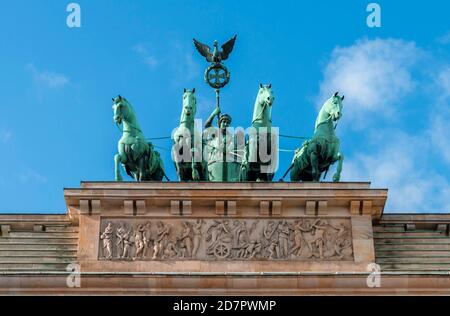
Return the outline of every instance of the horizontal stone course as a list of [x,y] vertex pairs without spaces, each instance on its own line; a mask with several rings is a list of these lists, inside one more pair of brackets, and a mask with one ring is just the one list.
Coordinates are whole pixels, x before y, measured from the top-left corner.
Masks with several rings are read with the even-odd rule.
[[69,251],[64,249],[51,250],[43,249],[24,249],[2,250],[0,247],[0,259],[7,257],[48,257],[52,256],[57,257],[66,257],[77,258],[77,249]]
[[46,232],[48,231],[43,232],[39,232],[19,231],[11,231],[8,237],[13,238],[65,238],[63,239],[72,238],[78,238],[78,232]]
[[[4,216],[0,218],[0,225],[2,220],[11,223],[11,229],[6,236],[0,236],[0,272],[7,273],[21,272],[52,271],[66,271],[68,264],[77,262],[78,240],[78,227],[72,225],[66,216],[49,216],[43,215],[40,219],[37,215],[32,215],[28,218],[21,215],[11,215],[9,219]],[[22,224],[19,220],[23,220]]]
[[[450,238],[445,231],[441,231],[434,229],[416,229],[416,223],[412,222],[407,224],[412,229],[407,231],[393,231],[392,226],[376,226],[374,237],[376,262],[381,265],[382,271],[450,271]],[[411,219],[411,216],[407,215],[406,218]],[[402,228],[407,228],[405,223]],[[397,216],[390,218],[398,218]]]
[[[69,214],[52,216],[40,215],[0,215],[0,225],[11,225],[6,235],[0,237],[0,293],[47,293],[182,294],[316,294],[352,294],[371,293],[388,294],[411,293],[450,293],[450,240],[447,229],[450,217],[445,215],[382,214],[388,190],[370,188],[370,183],[147,183],[83,182],[81,188],[64,190]],[[154,221],[151,227],[155,235],[157,221],[188,221],[191,228],[197,219],[218,220],[229,219],[231,228],[234,220],[248,221],[247,229],[253,220],[260,219],[277,221],[287,217],[292,230],[296,219],[324,219],[333,224],[336,219],[350,222],[353,254],[350,260],[321,261],[316,258],[306,258],[302,261],[288,260],[261,260],[209,261],[193,260],[165,262],[161,259],[141,261],[130,258],[124,261],[105,260],[103,246],[100,236],[105,230],[105,221],[122,222],[133,219],[133,229],[147,220]],[[66,285],[67,274],[54,276],[50,273],[65,273],[68,263],[80,263],[82,272],[82,288],[70,290]],[[382,277],[382,288],[370,290],[367,286],[367,265],[374,262],[381,265]],[[97,200],[95,212],[80,213],[80,201]],[[233,201],[223,213],[217,213],[216,201]],[[124,201],[139,202],[139,208],[126,214]],[[174,243],[182,233],[182,226],[176,226],[170,238]],[[170,212],[171,201],[177,201],[186,211]],[[350,213],[351,203],[365,207],[363,212]],[[293,230],[289,235],[288,249],[295,245]],[[210,222],[205,228],[204,235],[209,237]],[[317,255],[319,242],[311,244]],[[132,249],[136,249],[135,239],[130,239]],[[307,227],[308,238],[314,236]],[[333,230],[338,237],[339,228]],[[274,244],[280,241],[274,238]]]
[[0,271],[8,272],[21,271],[25,272],[26,271],[66,271],[68,263],[64,262],[65,263],[53,263],[31,262],[23,262],[19,264],[17,262],[11,263],[3,262],[5,263],[0,263]]

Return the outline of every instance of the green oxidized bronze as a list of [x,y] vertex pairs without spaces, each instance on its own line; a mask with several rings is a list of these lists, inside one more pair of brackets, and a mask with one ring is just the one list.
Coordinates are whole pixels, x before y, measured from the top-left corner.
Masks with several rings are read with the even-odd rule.
[[204,77],[206,83],[208,83],[212,88],[219,89],[224,87],[230,80],[230,73],[228,69],[223,64],[219,63],[213,63],[206,69]]
[[335,133],[337,122],[342,117],[342,103],[344,96],[340,97],[337,92],[333,96],[324,103],[316,119],[314,136],[311,139],[304,142],[301,148],[297,149],[292,162],[290,175],[291,181],[319,181],[322,173],[327,172],[329,168],[333,163],[338,162],[337,170],[333,177],[333,182],[339,182],[341,174],[344,156],[339,151],[340,142]]
[[230,78],[230,73],[222,62],[228,58],[234,47],[235,41],[237,36],[236,35],[221,46],[222,50],[218,50],[218,42],[214,41],[213,45],[214,49],[211,52],[211,48],[207,45],[200,42],[195,39],[193,39],[194,44],[199,53],[206,58],[207,61],[211,63],[205,72],[205,82],[209,84],[212,88],[217,89],[223,88],[229,82]]
[[[204,141],[204,157],[206,157],[207,164],[206,168],[207,174],[207,180],[215,182],[219,181],[230,182],[239,182],[241,162],[236,158],[238,154],[237,143],[235,134],[230,133],[229,129],[232,119],[230,115],[226,114],[221,115],[219,107],[217,107],[211,114],[205,122]],[[212,128],[212,123],[214,118],[219,116],[218,129]]]
[[200,42],[193,38],[194,45],[201,55],[205,57],[208,62],[215,63],[220,63],[228,58],[233,49],[237,35],[236,35],[221,46],[222,50],[218,50],[218,41],[214,41],[213,45],[215,50],[211,51],[211,48],[207,45]]
[[271,153],[273,144],[271,131],[272,125],[272,106],[275,98],[271,88],[271,84],[265,85],[260,84],[259,90],[255,101],[252,122],[252,126],[256,132],[250,135],[245,147],[245,154],[241,169],[241,181],[272,181],[274,174],[273,172],[261,172],[264,166],[269,167],[274,162],[270,161],[263,162],[259,154],[261,145],[265,147],[267,153]]
[[195,88],[193,89],[184,89],[182,100],[183,104],[179,127],[177,128],[172,137],[173,141],[178,146],[173,146],[173,148],[179,151],[174,153],[173,154],[176,170],[180,181],[197,181],[206,180],[206,176],[204,173],[204,168],[201,157],[202,152],[201,151],[202,135],[195,128],[195,116],[197,109],[197,101],[195,95]]
[[[223,181],[227,182],[248,181],[271,181],[278,165],[278,129],[272,126],[272,107],[275,98],[270,84],[260,85],[254,106],[252,122],[245,142],[243,130],[237,134],[229,128],[232,120],[230,115],[221,113],[220,102],[220,90],[229,83],[230,73],[222,62],[228,58],[234,47],[236,35],[218,49],[218,42],[214,41],[213,50],[208,46],[194,39],[194,46],[210,64],[205,73],[205,81],[216,93],[216,107],[206,121],[203,132],[195,129],[195,117],[197,109],[197,102],[194,89],[184,89],[180,124],[173,134],[172,158],[180,181]],[[290,172],[291,181],[320,181],[322,173],[327,173],[331,165],[338,161],[337,169],[332,181],[339,181],[343,163],[343,156],[339,150],[340,142],[335,133],[337,122],[341,117],[344,97],[335,93],[322,107],[317,117],[313,137],[302,144],[301,148],[296,150],[292,163],[282,179]],[[141,130],[132,106],[125,98],[119,96],[113,100],[114,120],[118,126],[123,125],[122,136],[118,144],[118,152],[115,156],[115,181],[122,181],[119,165],[122,164],[127,173],[137,181],[162,180],[165,175],[162,161],[159,154],[146,139]],[[216,116],[218,128],[213,128],[212,124]],[[276,162],[272,160],[276,152]]]
[[135,112],[130,103],[119,95],[119,96],[113,99],[114,120],[118,127],[122,126],[122,136],[118,143],[118,154],[114,156],[115,166],[115,181],[122,181],[122,178],[119,165],[122,164],[128,175],[138,181],[161,181],[165,175],[162,161],[158,152],[154,150],[153,145],[149,142],[147,142],[137,120]]
[[[231,117],[228,115],[221,115],[220,104],[220,89],[229,83],[230,79],[230,73],[222,62],[227,59],[233,50],[236,39],[236,35],[222,45],[220,51],[216,40],[213,44],[213,50],[207,45],[193,39],[194,44],[197,50],[210,64],[205,73],[205,81],[211,88],[215,89],[216,97],[216,108],[208,119],[205,125],[206,133],[203,138],[204,150],[204,154],[207,158],[206,173],[206,180],[211,181],[221,181],[230,182],[239,181],[240,167],[240,162],[235,161],[234,157],[227,157],[227,155],[236,155],[235,144],[235,136],[228,133],[227,128],[231,122]],[[218,118],[219,134],[211,132],[212,122],[215,116]]]

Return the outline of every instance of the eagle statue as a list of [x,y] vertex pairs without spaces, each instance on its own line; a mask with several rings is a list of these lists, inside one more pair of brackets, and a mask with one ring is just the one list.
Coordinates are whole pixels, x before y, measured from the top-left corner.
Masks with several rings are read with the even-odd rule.
[[215,40],[213,44],[214,48],[211,53],[211,48],[207,45],[200,42],[195,39],[193,39],[194,44],[199,53],[206,58],[207,61],[213,63],[220,63],[228,58],[233,49],[237,35],[236,35],[221,46],[222,50],[218,50],[218,42]]

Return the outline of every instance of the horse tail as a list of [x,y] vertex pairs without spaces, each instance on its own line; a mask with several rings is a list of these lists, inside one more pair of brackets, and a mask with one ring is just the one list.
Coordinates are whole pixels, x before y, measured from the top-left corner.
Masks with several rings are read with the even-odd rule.
[[166,174],[164,170],[165,169],[161,169],[164,177],[169,183],[171,181]]
[[279,182],[283,182],[284,180],[284,179],[294,166],[294,164],[293,162],[284,174],[279,180]]

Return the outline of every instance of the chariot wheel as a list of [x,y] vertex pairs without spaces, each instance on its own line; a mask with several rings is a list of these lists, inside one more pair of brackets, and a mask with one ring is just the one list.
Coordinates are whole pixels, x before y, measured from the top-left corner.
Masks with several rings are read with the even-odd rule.
[[231,252],[231,247],[228,245],[222,242],[219,242],[214,248],[214,254],[217,258],[222,259],[224,259],[230,256]]

